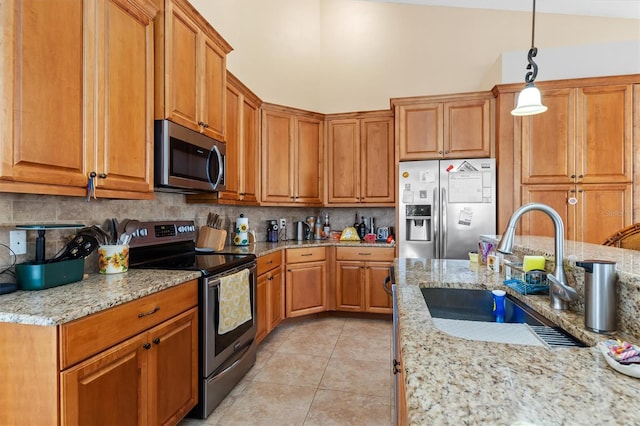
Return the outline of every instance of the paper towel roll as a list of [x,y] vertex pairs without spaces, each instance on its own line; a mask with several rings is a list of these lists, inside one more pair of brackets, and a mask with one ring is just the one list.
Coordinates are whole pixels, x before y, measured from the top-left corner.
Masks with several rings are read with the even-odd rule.
[[523,269],[526,273],[531,270],[545,270],[545,257],[541,256],[525,255],[523,258]]
[[248,219],[242,213],[236,220],[235,234],[233,240],[234,245],[239,246],[245,246],[249,244],[248,232],[249,230]]

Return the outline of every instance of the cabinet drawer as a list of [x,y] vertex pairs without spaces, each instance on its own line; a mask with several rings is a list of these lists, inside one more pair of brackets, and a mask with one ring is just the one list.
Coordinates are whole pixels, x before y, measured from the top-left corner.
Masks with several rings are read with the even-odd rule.
[[395,249],[391,247],[377,248],[379,247],[337,247],[336,252],[336,260],[346,260],[369,261],[393,261]]
[[65,324],[60,327],[60,349],[61,371],[70,366],[156,325],[197,305],[198,301],[198,283],[196,279],[188,282],[130,302],[117,306]]
[[326,259],[326,251],[325,247],[308,247],[308,248],[286,249],[286,264],[304,262],[321,261]]
[[259,276],[264,273],[274,269],[280,267],[282,262],[282,249],[277,251],[257,258],[257,272]]

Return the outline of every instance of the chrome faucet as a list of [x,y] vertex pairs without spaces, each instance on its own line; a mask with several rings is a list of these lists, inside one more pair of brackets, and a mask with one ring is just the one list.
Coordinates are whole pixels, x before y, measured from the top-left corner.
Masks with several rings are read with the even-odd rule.
[[577,300],[578,296],[577,292],[571,287],[566,284],[566,275],[563,263],[564,231],[564,226],[561,218],[555,210],[545,204],[537,203],[530,203],[522,206],[513,213],[497,247],[497,251],[506,254],[511,254],[514,242],[515,232],[519,219],[526,213],[530,211],[537,210],[546,213],[551,219],[554,225],[555,267],[553,274],[547,274],[547,277],[550,282],[550,306],[555,309],[561,310],[565,310],[569,309],[568,302]]

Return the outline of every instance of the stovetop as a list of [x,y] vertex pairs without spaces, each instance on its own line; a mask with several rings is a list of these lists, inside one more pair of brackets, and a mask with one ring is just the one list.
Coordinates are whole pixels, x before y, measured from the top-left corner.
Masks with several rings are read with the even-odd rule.
[[240,254],[217,252],[206,249],[197,249],[195,245],[197,234],[196,228],[193,221],[153,221],[141,223],[138,230],[133,236],[130,243],[129,262],[129,268],[200,271],[204,276],[210,276],[254,261],[256,257],[254,254]]

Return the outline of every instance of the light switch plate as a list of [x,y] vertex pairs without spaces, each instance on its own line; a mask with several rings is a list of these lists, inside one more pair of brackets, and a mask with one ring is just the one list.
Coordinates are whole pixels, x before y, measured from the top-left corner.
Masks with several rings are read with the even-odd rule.
[[27,253],[26,230],[14,230],[10,232],[10,247],[15,255],[22,255]]

